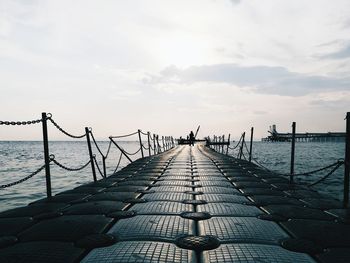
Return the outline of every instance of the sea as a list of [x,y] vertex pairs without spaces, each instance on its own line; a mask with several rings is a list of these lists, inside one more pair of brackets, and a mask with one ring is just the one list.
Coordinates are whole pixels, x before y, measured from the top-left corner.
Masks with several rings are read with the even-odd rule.
[[[0,186],[22,179],[43,166],[44,162],[42,141],[0,141]],[[295,173],[301,173],[317,169],[331,164],[344,157],[345,149],[345,143],[339,142],[296,142],[295,158]],[[46,196],[45,172],[43,170],[25,182],[6,188],[0,188],[0,211],[6,210],[23,206]],[[287,174],[290,170],[290,164],[291,144],[284,142],[253,142],[253,159],[265,167],[278,173]],[[49,152],[55,156],[55,160],[67,167],[76,168],[85,164],[89,159],[87,144],[83,141],[50,141],[49,146]],[[93,177],[90,165],[78,172],[65,170],[51,163],[52,194],[56,194],[93,181]],[[312,188],[333,198],[341,200],[343,195],[343,187],[344,165],[326,180]],[[107,176],[113,174],[120,157],[120,151],[113,145],[106,161]],[[306,185],[316,181],[330,170],[313,175],[301,176],[296,179],[298,183]],[[129,153],[135,153],[139,148],[139,143],[135,141],[119,141],[118,144]],[[98,144],[102,152],[107,153],[109,141],[99,141]],[[102,159],[95,146],[93,150],[102,171]],[[122,156],[118,170],[131,162]],[[142,156],[140,152],[131,157],[134,161]],[[230,155],[237,156],[237,150],[229,150]],[[102,178],[98,172],[97,173],[98,178]],[[145,150],[145,155],[149,152]]]

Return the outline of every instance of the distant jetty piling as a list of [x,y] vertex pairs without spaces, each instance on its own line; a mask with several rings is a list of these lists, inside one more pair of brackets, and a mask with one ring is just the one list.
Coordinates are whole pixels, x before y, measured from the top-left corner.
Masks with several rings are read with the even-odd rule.
[[[350,214],[347,205],[345,191],[350,189],[344,186],[344,202],[331,199],[313,191],[312,185],[319,183],[323,178],[308,186],[291,183],[290,174],[278,174],[262,166],[252,154],[252,147],[248,147],[244,132],[237,144],[230,146],[230,137],[219,136],[205,139],[207,146],[201,143],[194,146],[174,144],[173,138],[165,136],[161,147],[158,136],[140,131],[122,136],[111,136],[107,152],[103,153],[95,139],[91,129],[86,129],[83,138],[89,136],[91,152],[89,161],[80,167],[73,168],[65,166],[49,155],[49,166],[54,164],[69,171],[79,171],[90,165],[102,178],[88,184],[36,201],[27,206],[0,212],[0,262],[129,262],[218,262],[256,262],[317,263],[350,262]],[[311,175],[329,168],[328,176],[345,163],[345,180],[349,184],[350,113],[347,113],[347,134],[345,159],[317,170],[292,176]],[[114,173],[108,175],[101,169],[91,146],[96,143],[97,154],[107,160],[112,145],[121,150]],[[140,142],[138,151],[130,153],[118,144],[118,139],[137,136]],[[121,157],[130,157],[130,165],[118,170]],[[46,168],[46,163],[39,170],[24,179],[4,187],[9,187],[29,179]],[[143,151],[144,157],[136,160],[131,159],[135,155]],[[52,120],[53,124],[64,133],[69,134]],[[227,155],[228,150],[235,151],[236,157]],[[30,124],[41,123],[42,119],[30,122]],[[251,142],[253,137],[253,129],[251,129]]]

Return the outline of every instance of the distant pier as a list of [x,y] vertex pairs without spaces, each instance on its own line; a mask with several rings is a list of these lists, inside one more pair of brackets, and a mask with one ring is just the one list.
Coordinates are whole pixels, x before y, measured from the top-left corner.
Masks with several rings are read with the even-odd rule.
[[[328,132],[322,133],[318,132],[313,132],[309,133],[308,132],[304,133],[295,133],[295,141],[298,142],[345,142],[346,134],[345,132]],[[283,133],[277,132],[276,127],[276,125],[272,125],[274,126],[271,126],[269,131],[267,131],[271,134],[265,138],[262,138],[262,141],[267,142],[288,142],[292,141],[292,138],[293,134],[291,133]]]

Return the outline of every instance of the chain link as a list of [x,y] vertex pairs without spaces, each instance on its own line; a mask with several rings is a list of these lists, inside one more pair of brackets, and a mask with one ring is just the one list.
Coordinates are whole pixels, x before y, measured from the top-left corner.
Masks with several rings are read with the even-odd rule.
[[99,173],[103,179],[104,177],[104,176],[102,172],[96,159],[96,156],[95,155],[93,156],[94,162],[95,163]]
[[17,181],[11,183],[0,185],[0,189],[1,187],[2,189],[10,187],[21,183],[26,181],[34,176],[40,172],[45,168],[45,165],[42,166],[37,170],[29,175]]
[[8,125],[6,126],[13,125],[11,126],[20,125],[27,125],[36,124],[42,122],[42,119],[36,119],[38,120],[22,121],[0,121],[0,125]]
[[75,138],[77,139],[82,138],[86,136],[86,134],[81,135],[79,136],[73,135],[69,133],[62,128],[50,117],[46,118],[49,120],[50,120],[55,127],[64,134],[68,136],[68,137]]
[[87,167],[90,163],[91,162],[90,159],[87,163],[80,167],[76,168],[71,168],[64,165],[55,160],[55,156],[54,155],[50,155],[50,161],[51,161],[57,165],[58,166],[68,171],[78,171],[82,170]]

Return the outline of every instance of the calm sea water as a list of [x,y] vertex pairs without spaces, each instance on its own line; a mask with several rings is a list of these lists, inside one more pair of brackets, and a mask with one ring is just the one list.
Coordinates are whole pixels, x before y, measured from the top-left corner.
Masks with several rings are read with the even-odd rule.
[[[0,142],[0,185],[12,182],[23,178],[43,165],[43,149],[42,142],[12,142]],[[296,173],[312,170],[332,163],[344,157],[344,143],[296,143],[296,162],[295,167]],[[27,181],[9,188],[4,189],[0,189],[0,211],[25,205],[46,195],[45,180],[44,170]],[[276,143],[254,142],[253,152],[255,157],[260,162],[272,170],[283,173],[288,173],[290,160],[290,143]],[[88,152],[86,143],[82,141],[80,142],[50,142],[50,153],[55,155],[56,159],[61,163],[69,167],[79,167],[88,161]],[[72,172],[61,169],[55,165],[51,165],[52,183],[53,194],[68,190],[93,180],[90,166],[79,172]],[[344,169],[341,168],[323,183],[314,188],[335,198],[341,199],[342,193]],[[106,163],[107,169],[107,174],[111,174],[115,170],[115,166],[119,159],[120,152],[113,146]],[[120,145],[129,152],[135,152],[139,146],[138,142],[120,142]],[[317,175],[301,179],[301,183],[309,183],[314,181],[326,173],[322,173]],[[99,142],[103,152],[107,152],[108,142]],[[130,162],[122,157],[121,168]],[[140,157],[140,153],[133,156],[133,160]],[[97,150],[93,149],[97,156]]]

